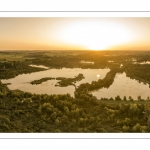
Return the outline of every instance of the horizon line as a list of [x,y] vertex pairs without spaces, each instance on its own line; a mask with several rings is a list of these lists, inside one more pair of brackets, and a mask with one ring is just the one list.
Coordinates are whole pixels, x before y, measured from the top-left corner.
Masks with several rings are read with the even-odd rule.
[[81,49],[77,50],[72,50],[74,49],[70,50],[40,50],[36,49],[32,50],[24,50],[20,49],[22,50],[0,50],[1,51],[150,51],[150,50],[120,50],[122,49],[119,50],[115,49],[117,50],[113,49],[115,50],[108,50],[110,49],[106,50],[87,50],[89,49],[85,50],[79,50]]

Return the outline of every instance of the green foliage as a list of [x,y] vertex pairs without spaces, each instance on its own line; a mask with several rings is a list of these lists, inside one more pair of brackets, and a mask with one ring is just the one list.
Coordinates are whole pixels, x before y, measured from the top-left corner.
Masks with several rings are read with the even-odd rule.
[[128,126],[123,126],[122,130],[124,131],[122,132],[130,132],[130,127]]
[[57,86],[65,87],[71,85],[72,85],[76,86],[75,85],[74,83],[78,81],[81,81],[83,78],[84,80],[84,78],[83,74],[78,74],[80,75],[73,77],[75,78],[67,78],[61,77],[57,77],[56,80],[62,80],[58,82],[59,83],[55,85]]
[[125,101],[116,99],[116,100],[103,99],[99,100],[94,96],[90,94],[86,93],[78,95],[78,98],[72,98],[69,94],[61,95],[49,95],[43,94],[41,95],[28,93],[17,90],[15,91],[10,91],[6,94],[1,97],[1,107],[5,101],[5,106],[0,109],[1,116],[0,117],[0,132],[150,132],[149,123],[149,111],[150,101]]
[[29,82],[32,84],[41,84],[41,83],[46,81],[49,80],[56,79],[51,77],[50,77],[46,77],[38,80],[36,80]]
[[19,62],[21,61],[9,61],[1,62],[0,60],[0,69],[1,73],[0,75],[0,79],[7,79],[12,78],[20,74],[27,73],[35,72],[44,70],[46,70],[42,68],[30,67],[29,64],[25,61]]
[[[61,55],[57,53],[52,56],[52,54],[34,53],[30,53],[26,56],[35,57],[29,61],[15,61],[0,63],[0,69],[1,73],[0,78],[7,78],[14,77],[19,74],[43,70],[38,68],[29,67],[29,63],[44,65],[54,68],[70,67],[95,68],[102,68],[109,67],[110,71],[105,78],[94,81],[91,83],[84,83],[75,88],[75,97],[72,97],[68,94],[60,95],[32,94],[28,92],[23,92],[18,90],[10,91],[5,84],[0,83],[0,132],[38,132],[50,133],[57,132],[69,133],[84,132],[88,133],[103,132],[101,133],[110,132],[150,132],[150,112],[149,114],[150,102],[148,97],[145,101],[139,96],[137,101],[130,97],[128,101],[125,96],[122,101],[119,95],[114,99],[101,98],[99,101],[96,97],[89,93],[90,90],[98,89],[103,87],[108,88],[113,82],[116,74],[125,71],[127,75],[133,78],[139,78],[140,81],[149,81],[149,66],[134,65],[131,61],[126,62],[126,58],[128,60],[133,57],[136,57],[137,61],[142,61],[142,59],[149,59],[149,57],[144,56],[140,53],[136,54],[131,52],[124,52],[123,54],[119,52],[115,52],[116,56],[112,56],[112,52],[74,52],[78,55],[67,55],[68,52],[61,52]],[[83,78],[83,75],[79,74],[76,78],[58,78],[63,86],[64,85],[72,84]],[[93,61],[94,65],[83,65],[79,63],[81,60],[89,61]],[[115,63],[107,63],[110,59],[115,61]],[[118,68],[122,62],[124,68]],[[42,82],[47,80],[47,78],[40,81]],[[131,55],[126,55],[127,53]]]
[[134,132],[140,132],[141,130],[141,126],[138,122],[132,129]]
[[9,118],[6,117],[2,115],[0,115],[0,123],[3,124],[4,123],[9,124],[10,122]]

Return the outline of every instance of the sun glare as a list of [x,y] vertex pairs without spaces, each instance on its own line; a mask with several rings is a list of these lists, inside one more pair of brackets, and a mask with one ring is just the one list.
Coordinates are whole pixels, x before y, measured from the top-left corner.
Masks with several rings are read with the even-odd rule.
[[77,45],[84,47],[91,50],[104,50],[112,46],[125,43],[132,40],[132,36],[127,28],[122,25],[116,24],[118,23],[106,22],[99,22],[81,21],[79,22],[74,22],[66,27],[61,34],[60,38],[66,43]]

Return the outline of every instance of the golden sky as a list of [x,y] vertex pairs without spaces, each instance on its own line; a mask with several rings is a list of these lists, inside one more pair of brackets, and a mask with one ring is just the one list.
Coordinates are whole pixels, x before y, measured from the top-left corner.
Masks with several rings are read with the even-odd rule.
[[79,17],[73,18],[52,18],[24,18],[22,17],[18,18],[14,18],[0,18],[0,50],[150,50],[150,18],[103,18],[105,17],[97,18],[77,18]]

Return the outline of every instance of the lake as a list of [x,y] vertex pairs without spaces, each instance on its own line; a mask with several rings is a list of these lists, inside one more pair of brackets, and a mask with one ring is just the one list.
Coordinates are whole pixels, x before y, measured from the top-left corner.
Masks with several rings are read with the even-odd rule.
[[[70,86],[64,87],[54,86],[57,84],[58,80],[49,80],[40,84],[34,85],[30,84],[30,82],[34,80],[38,80],[45,77],[55,77],[53,78],[60,77],[64,77],[73,78],[79,74],[80,73],[82,73],[85,78],[84,79],[80,81],[75,83],[77,87],[78,86],[82,83],[91,83],[92,81],[96,81],[99,79],[103,79],[110,70],[111,69],[90,69],[72,68],[74,69],[66,68],[64,68],[60,69],[50,69],[43,71],[26,74],[19,75],[14,78],[5,80],[1,80],[3,84],[4,83],[12,83],[8,85],[7,85],[10,90],[14,90],[19,89],[23,91],[28,92],[39,94],[64,94],[68,93],[72,96],[74,97],[75,86]],[[122,99],[125,95],[127,98],[130,96],[135,99],[137,99],[138,95],[145,99],[149,96],[150,98],[150,89],[148,84],[140,83],[137,81],[128,77],[127,78],[125,73],[121,74],[116,74],[113,84],[107,89],[108,88],[103,88],[96,91],[90,92],[99,99],[102,98],[115,98],[118,94]],[[39,65],[41,66],[31,65],[34,67],[41,67],[45,68],[47,67]]]
[[132,64],[140,64],[145,65],[146,64],[150,64],[150,61],[145,61],[143,62],[139,62],[141,63],[135,62]]
[[[57,80],[49,80],[40,84],[36,85],[33,85],[29,83],[34,80],[38,80],[45,77],[55,77],[53,78],[60,77],[64,77],[73,78],[79,74],[80,73],[82,73],[84,76],[86,78],[78,82],[76,82],[76,86],[80,85],[82,83],[91,83],[92,81],[96,81],[99,79],[103,79],[108,72],[111,70],[109,69],[90,69],[72,68],[74,69],[67,68],[63,68],[61,69],[50,69],[43,71],[26,74],[19,75],[14,78],[6,80],[1,80],[3,84],[4,83],[12,83],[9,85],[7,85],[10,90],[14,90],[18,89],[23,91],[28,92],[39,94],[64,94],[68,93],[72,96],[74,96],[75,87],[73,86],[62,87],[56,86],[54,85],[59,81]],[[40,65],[41,66],[32,65],[32,67],[45,67]]]
[[115,98],[118,94],[122,99],[125,95],[127,98],[128,99],[130,95],[132,98],[137,99],[138,96],[140,96],[145,99],[149,96],[150,98],[150,89],[148,84],[140,83],[136,80],[132,79],[131,79],[128,77],[126,77],[126,73],[122,73],[124,74],[116,74],[113,84],[107,89],[108,88],[103,88],[96,91],[93,91],[92,94],[98,98],[100,99],[101,98],[112,98],[110,97]]
[[80,61],[80,63],[87,64],[92,64],[93,66],[94,62],[86,61],[82,60],[84,61]]
[[48,69],[50,68],[42,65],[35,65],[32,64],[28,66],[40,68]]

